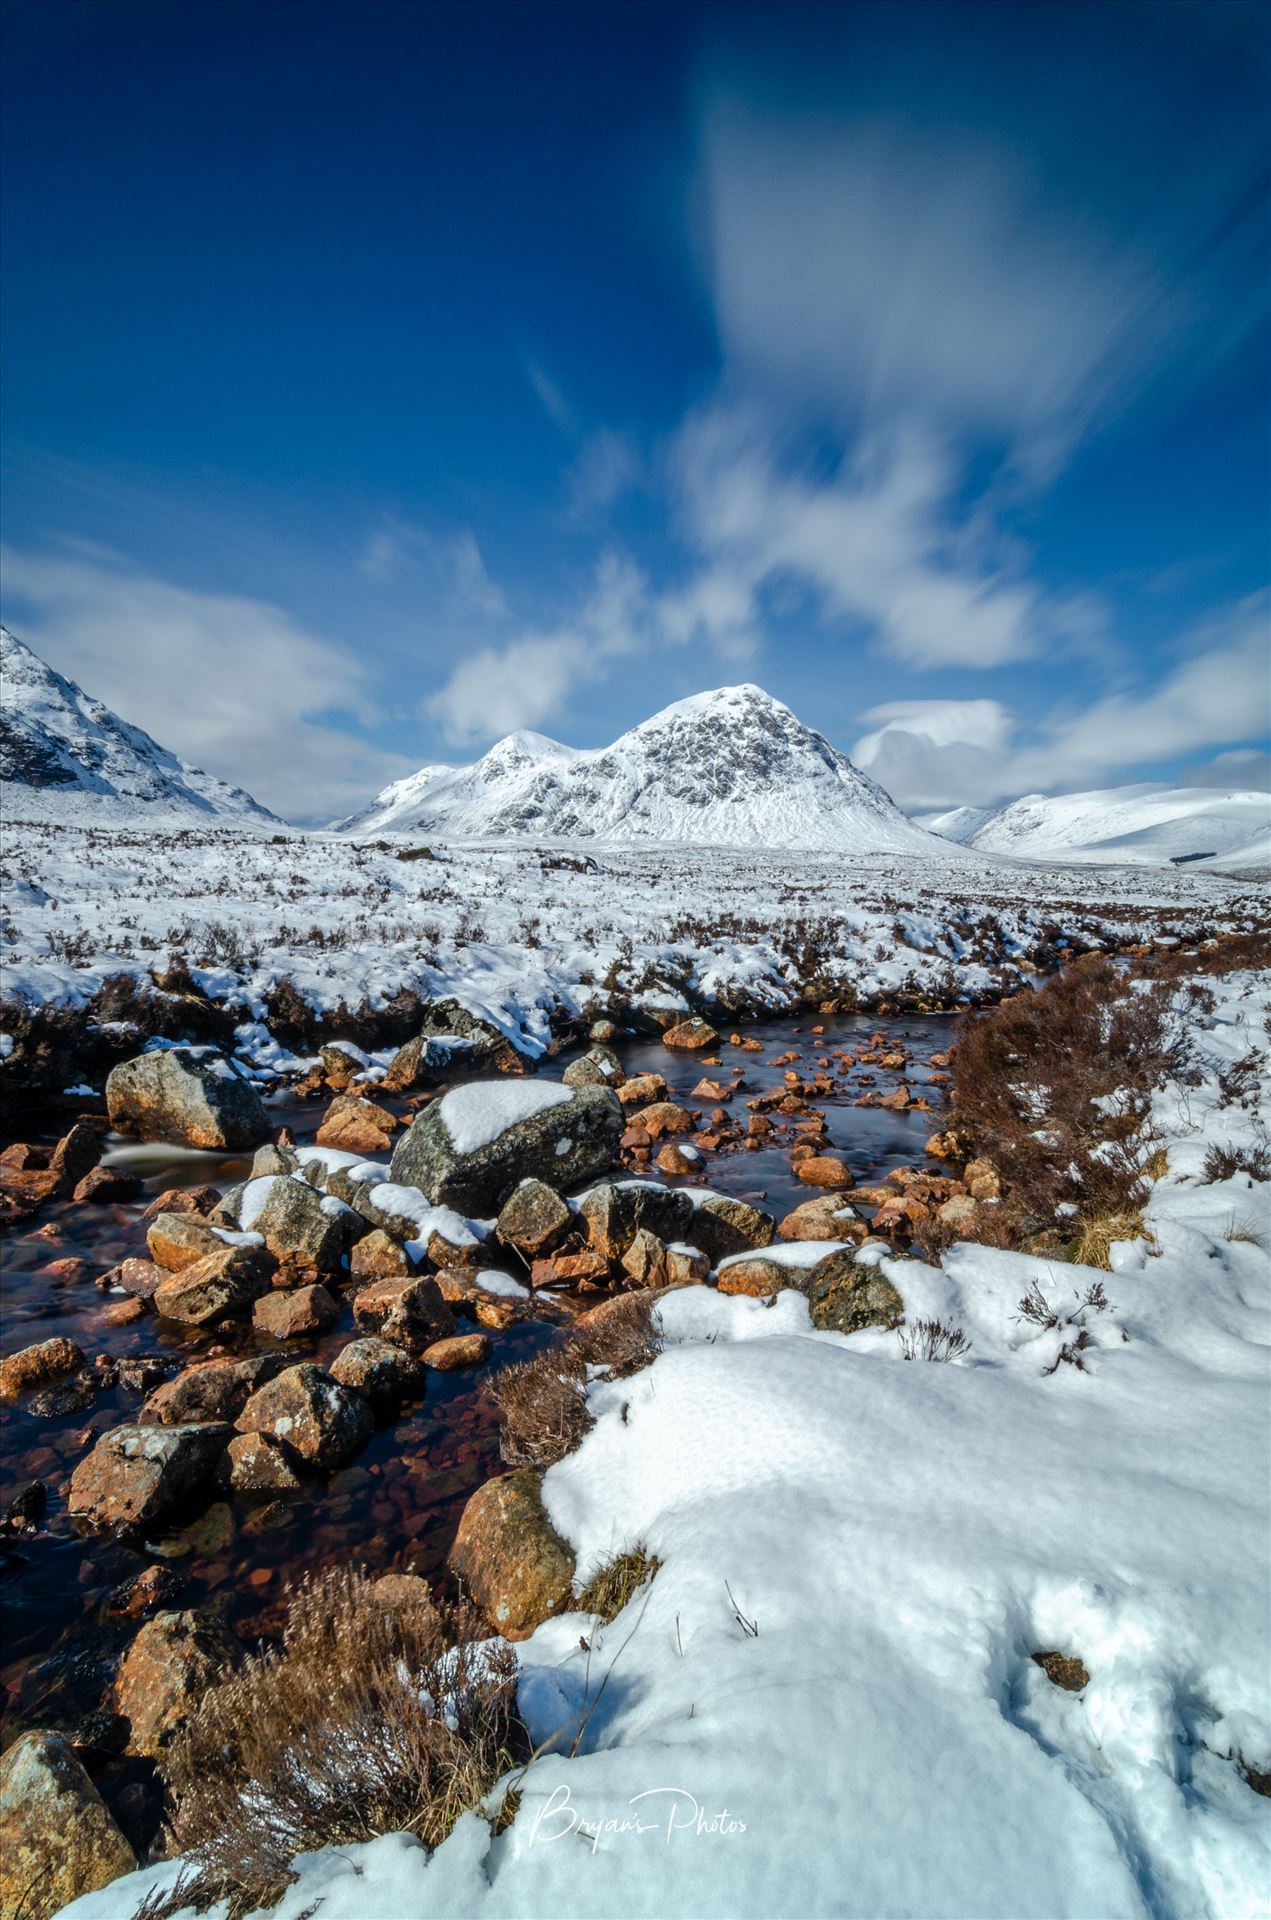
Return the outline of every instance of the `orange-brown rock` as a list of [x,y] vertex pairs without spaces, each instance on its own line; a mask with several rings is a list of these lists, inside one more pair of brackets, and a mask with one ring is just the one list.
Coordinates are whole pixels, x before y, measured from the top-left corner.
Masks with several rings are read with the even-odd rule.
[[801,1161],[796,1170],[798,1178],[807,1184],[834,1191],[849,1190],[853,1185],[853,1177],[850,1170],[842,1160],[830,1155],[814,1155]]
[[392,1136],[400,1124],[396,1115],[386,1108],[355,1094],[339,1093],[327,1109],[316,1137],[318,1145],[350,1152],[376,1154],[391,1148]]
[[491,1350],[491,1343],[487,1334],[477,1333],[453,1335],[435,1342],[424,1349],[421,1358],[424,1365],[443,1372],[465,1369],[481,1364],[488,1358]]
[[698,1050],[713,1046],[718,1042],[719,1034],[700,1016],[693,1015],[681,1021],[664,1031],[662,1038],[664,1047],[680,1050]]
[[511,1639],[525,1638],[540,1622],[569,1605],[575,1561],[569,1546],[555,1533],[541,1501],[541,1475],[526,1468],[489,1481],[472,1495],[463,1512],[447,1563],[494,1627]]

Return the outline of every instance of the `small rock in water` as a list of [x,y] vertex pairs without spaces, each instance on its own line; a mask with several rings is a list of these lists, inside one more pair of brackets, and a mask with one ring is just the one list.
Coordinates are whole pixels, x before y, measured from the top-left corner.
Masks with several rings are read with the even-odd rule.
[[694,1015],[668,1028],[662,1035],[663,1045],[672,1049],[695,1050],[714,1046],[718,1041],[719,1035],[702,1017]]
[[282,1292],[271,1292],[256,1301],[253,1310],[253,1324],[257,1331],[282,1340],[301,1338],[324,1330],[338,1321],[340,1308],[326,1288],[318,1283]]
[[330,1367],[332,1378],[364,1395],[378,1411],[393,1411],[404,1401],[423,1395],[426,1375],[422,1365],[399,1348],[375,1336],[353,1340],[338,1353]]
[[225,1424],[163,1426],[121,1425],[106,1433],[73,1472],[68,1495],[68,1510],[99,1527],[147,1528],[161,1523],[208,1483],[231,1432]]
[[488,1358],[491,1350],[491,1341],[486,1333],[458,1334],[435,1342],[423,1350],[421,1357],[424,1365],[445,1372],[464,1369],[481,1364]]
[[11,1401],[33,1388],[47,1385],[66,1375],[78,1373],[86,1364],[85,1354],[72,1340],[59,1336],[24,1348],[0,1361],[0,1401]]
[[369,1408],[361,1396],[315,1365],[302,1364],[289,1367],[251,1396],[235,1424],[241,1433],[265,1432],[282,1441],[309,1465],[325,1469],[341,1464],[361,1448],[370,1437],[373,1424]]
[[115,1204],[127,1202],[136,1198],[142,1190],[142,1182],[137,1176],[122,1169],[105,1167],[98,1165],[89,1171],[75,1186],[72,1197],[77,1202],[90,1202],[100,1204]]
[[553,1251],[573,1227],[573,1212],[557,1191],[539,1179],[525,1179],[516,1186],[498,1215],[496,1229],[499,1239],[532,1259],[539,1258]]

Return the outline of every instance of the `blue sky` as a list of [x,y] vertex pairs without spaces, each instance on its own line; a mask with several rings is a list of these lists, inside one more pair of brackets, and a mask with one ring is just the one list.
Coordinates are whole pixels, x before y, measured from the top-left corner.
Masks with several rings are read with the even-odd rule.
[[772,6],[462,4],[8,0],[5,12],[4,615],[47,659],[171,746],[295,818],[329,818],[423,761],[467,759],[517,725],[597,745],[682,693],[752,679],[787,701],[915,809],[1180,774],[1233,787],[1265,779],[1268,689],[1268,34],[1261,0]]

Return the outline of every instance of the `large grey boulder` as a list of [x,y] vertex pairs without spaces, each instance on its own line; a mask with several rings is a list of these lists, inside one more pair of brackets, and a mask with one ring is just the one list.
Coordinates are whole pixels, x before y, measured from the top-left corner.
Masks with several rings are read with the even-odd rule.
[[261,1142],[271,1129],[257,1091],[216,1049],[205,1047],[175,1047],[142,1054],[112,1069],[105,1090],[111,1126],[149,1140],[163,1140],[206,1149],[248,1150]]
[[323,1194],[305,1181],[288,1175],[271,1175],[249,1182],[240,1201],[239,1219],[243,1230],[260,1234],[270,1255],[289,1268],[324,1274],[338,1272],[344,1252],[365,1230],[364,1222],[335,1197]]
[[67,1743],[55,1732],[33,1731],[22,1735],[6,1750],[0,1763],[0,1915],[9,1920],[49,1920],[81,1895],[101,1889],[138,1865],[133,1851]]
[[557,1189],[572,1187],[604,1171],[610,1164],[624,1125],[622,1106],[610,1089],[594,1086],[571,1088],[543,1079],[470,1082],[454,1089],[422,1112],[393,1151],[391,1181],[420,1187],[430,1201],[483,1219],[496,1213],[505,1198],[522,1179],[539,1178]]

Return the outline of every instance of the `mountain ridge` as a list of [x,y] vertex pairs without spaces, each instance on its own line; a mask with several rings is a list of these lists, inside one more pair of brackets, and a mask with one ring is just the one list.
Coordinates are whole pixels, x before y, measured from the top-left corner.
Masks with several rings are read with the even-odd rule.
[[268,824],[278,818],[245,792],[184,761],[51,667],[6,627],[0,628],[0,779],[23,795],[19,804],[42,816],[71,813],[111,818],[143,808],[170,816]]
[[938,842],[907,819],[887,794],[782,702],[750,683],[689,696],[670,704],[600,749],[573,749],[535,733],[509,734],[472,765],[444,769],[427,767],[384,790],[369,807],[334,824],[343,833],[414,832],[461,838],[540,838],[797,847],[858,852],[901,851],[932,857]]
[[975,851],[1035,861],[1164,865],[1180,861],[1226,870],[1271,866],[1271,795],[1257,790],[1169,787],[1156,782],[1058,795],[1027,794],[997,809],[959,808],[918,817],[930,831]]

